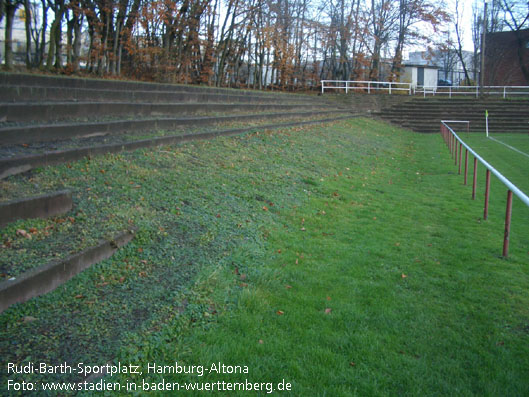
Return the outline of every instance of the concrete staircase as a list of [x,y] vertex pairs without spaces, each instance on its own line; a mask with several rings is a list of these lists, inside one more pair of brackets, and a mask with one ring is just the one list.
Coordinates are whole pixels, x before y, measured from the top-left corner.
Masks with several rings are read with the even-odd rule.
[[408,129],[422,133],[438,133],[441,120],[463,120],[470,121],[470,132],[485,132],[485,111],[488,110],[489,118],[489,131],[497,133],[529,133],[529,100],[506,100],[494,98],[486,99],[464,98],[421,98],[415,97],[410,100],[393,104],[373,113],[374,116]]
[[[352,116],[348,107],[315,95],[305,95],[251,91],[180,85],[36,75],[0,73],[0,163],[26,155],[43,154],[75,146],[81,148],[95,148],[110,144],[117,145],[121,142],[139,141],[134,147],[141,147],[140,140],[149,137],[160,138],[165,136],[184,135],[206,130],[216,131],[225,126],[241,125],[270,127],[274,123],[279,125],[323,121]],[[158,142],[155,140],[144,144],[151,147]],[[94,149],[90,153],[100,152],[105,149]],[[159,140],[167,143],[171,140]]]

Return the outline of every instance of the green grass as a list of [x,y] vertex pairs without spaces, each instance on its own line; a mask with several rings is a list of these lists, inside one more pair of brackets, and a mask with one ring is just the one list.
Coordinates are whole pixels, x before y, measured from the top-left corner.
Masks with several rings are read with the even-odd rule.
[[[497,140],[489,139],[482,133],[474,133],[468,134],[464,133],[459,136],[483,158],[512,182],[527,195],[529,195],[529,157],[529,134],[492,134],[489,136]],[[502,142],[518,150],[514,150],[500,143]]]
[[[150,375],[152,381],[240,381],[271,382],[275,385],[284,379],[292,384],[292,395],[523,395],[529,393],[528,326],[528,239],[519,235],[517,253],[508,261],[498,258],[501,242],[501,209],[485,224],[479,217],[479,204],[468,199],[449,158],[436,137],[412,135],[372,123],[349,137],[341,135],[342,130],[332,130],[345,141],[342,153],[332,152],[332,168],[323,168],[321,178],[312,181],[311,198],[306,205],[281,212],[280,225],[269,232],[269,258],[263,266],[247,265],[243,271],[247,285],[235,293],[237,298],[231,309],[222,314],[214,327],[181,334],[178,328],[136,341],[120,359],[127,361],[169,363],[176,359],[182,363],[208,366],[219,361],[227,364],[248,366],[250,375],[168,376]],[[230,268],[204,283],[223,291],[229,283],[242,285]],[[518,233],[526,235],[528,214],[526,210],[517,223]],[[326,157],[310,156],[315,165],[330,160]]]
[[[474,202],[439,135],[417,135],[367,119],[270,132],[96,158],[66,166],[46,168],[29,180],[18,177],[2,183],[4,191],[29,193],[37,183],[41,188],[71,187],[76,193],[76,206],[88,215],[74,225],[104,224],[117,230],[131,223],[139,227],[138,238],[114,257],[86,271],[51,294],[11,308],[0,316],[2,361],[74,361],[100,365],[109,361],[138,364],[145,371],[142,376],[107,377],[105,381],[138,382],[240,382],[291,383],[290,395],[374,396],[387,395],[525,395],[529,394],[529,210],[517,206],[513,220],[510,258],[501,258],[505,193],[493,180],[490,219],[482,221],[482,185]],[[147,362],[171,366],[176,360],[180,364],[210,367],[212,363],[247,366],[248,374],[169,375],[147,374]],[[23,322],[25,316],[37,317],[37,321]],[[134,181],[141,187],[131,189],[128,180]],[[89,237],[98,233],[87,226]],[[30,220],[16,226],[29,228]]]

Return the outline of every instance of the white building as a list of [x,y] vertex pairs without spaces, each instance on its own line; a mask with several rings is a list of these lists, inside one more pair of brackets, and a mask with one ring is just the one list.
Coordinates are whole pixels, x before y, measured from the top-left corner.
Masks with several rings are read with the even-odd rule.
[[[426,78],[426,73],[432,74],[432,71],[426,72],[426,69],[437,69],[437,75],[435,84],[429,84],[425,82],[423,86],[436,86],[440,79],[453,85],[463,85],[465,81],[465,75],[463,66],[455,50],[437,51],[424,51],[410,52],[408,60],[403,65],[418,68],[425,67],[425,80]],[[474,68],[474,54],[469,51],[463,51],[463,57],[470,79],[475,82],[479,80],[479,61],[475,60],[477,64]],[[417,80],[420,81],[420,76]]]
[[411,83],[413,89],[416,89],[418,87],[437,87],[438,83],[438,73],[439,67],[430,65],[420,65],[408,63],[404,63],[404,73],[401,75],[400,80],[402,82]]

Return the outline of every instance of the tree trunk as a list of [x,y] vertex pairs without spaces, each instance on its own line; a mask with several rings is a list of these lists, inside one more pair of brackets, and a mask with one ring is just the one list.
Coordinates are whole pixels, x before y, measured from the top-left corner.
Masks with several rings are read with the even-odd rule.
[[30,5],[29,0],[24,0],[25,22],[26,47],[25,56],[26,67],[29,69],[32,67],[33,63],[31,52],[32,43],[31,34],[31,25],[32,11]]
[[49,43],[47,59],[46,64],[46,69],[48,70],[52,70],[53,68],[53,63],[55,52],[55,47],[56,43],[55,36],[56,38],[57,24],[58,26],[57,19],[56,21],[55,19],[50,28],[50,39]]
[[37,38],[36,47],[36,54],[35,67],[41,67],[44,61],[45,48],[46,44],[47,19],[47,12],[49,8],[47,5],[46,0],[41,0],[42,8],[42,24],[40,34],[40,38]]
[[72,63],[72,67],[74,72],[78,72],[80,68],[80,59],[82,34],[81,30],[82,20],[82,15],[81,18],[77,16],[74,25],[74,32],[73,30],[74,35],[73,46]]
[[15,1],[11,0],[5,0],[5,5],[4,3],[5,11],[5,61],[4,65],[7,70],[11,70],[13,66],[13,59],[12,36],[13,24],[16,10],[19,4]]

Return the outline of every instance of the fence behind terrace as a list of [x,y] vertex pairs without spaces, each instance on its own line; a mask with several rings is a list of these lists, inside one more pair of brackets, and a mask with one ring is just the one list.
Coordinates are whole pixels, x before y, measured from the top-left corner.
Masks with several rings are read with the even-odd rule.
[[529,86],[413,86],[409,83],[382,81],[357,81],[335,80],[321,80],[321,94],[325,93],[325,90],[344,90],[347,95],[349,91],[356,92],[364,92],[368,94],[378,92],[390,94],[400,94],[430,96],[448,96],[449,98],[456,97],[473,97],[478,98],[483,95],[500,97],[504,99],[511,98],[529,97]]
[[481,95],[497,96],[505,99],[509,97],[513,98],[522,96],[529,97],[529,86],[445,86],[447,87],[442,86],[436,87],[422,86],[416,88],[414,91],[415,94],[423,94],[423,96],[432,95],[447,95],[450,99],[453,96],[473,96],[477,98]]
[[355,81],[333,80],[322,80],[321,83],[322,88],[321,89],[322,95],[325,91],[325,89],[344,89],[346,94],[350,91],[360,91],[369,93],[378,91],[385,92],[391,95],[393,93],[404,93],[410,95],[412,94],[412,87],[410,83],[392,82],[366,81]]
[[467,185],[468,165],[469,152],[474,157],[473,164],[473,172],[472,199],[475,199],[477,180],[477,166],[479,162],[485,166],[486,170],[485,192],[484,213],[484,219],[487,220],[488,216],[490,189],[490,176],[492,172],[507,188],[507,197],[504,238],[502,256],[508,257],[510,232],[512,209],[512,199],[513,193],[526,205],[529,207],[529,197],[525,194],[491,165],[482,158],[463,141],[447,124],[455,121],[441,121],[441,133],[455,161],[455,165],[459,165],[459,175],[462,171],[462,149],[465,148],[464,171],[464,184]]

